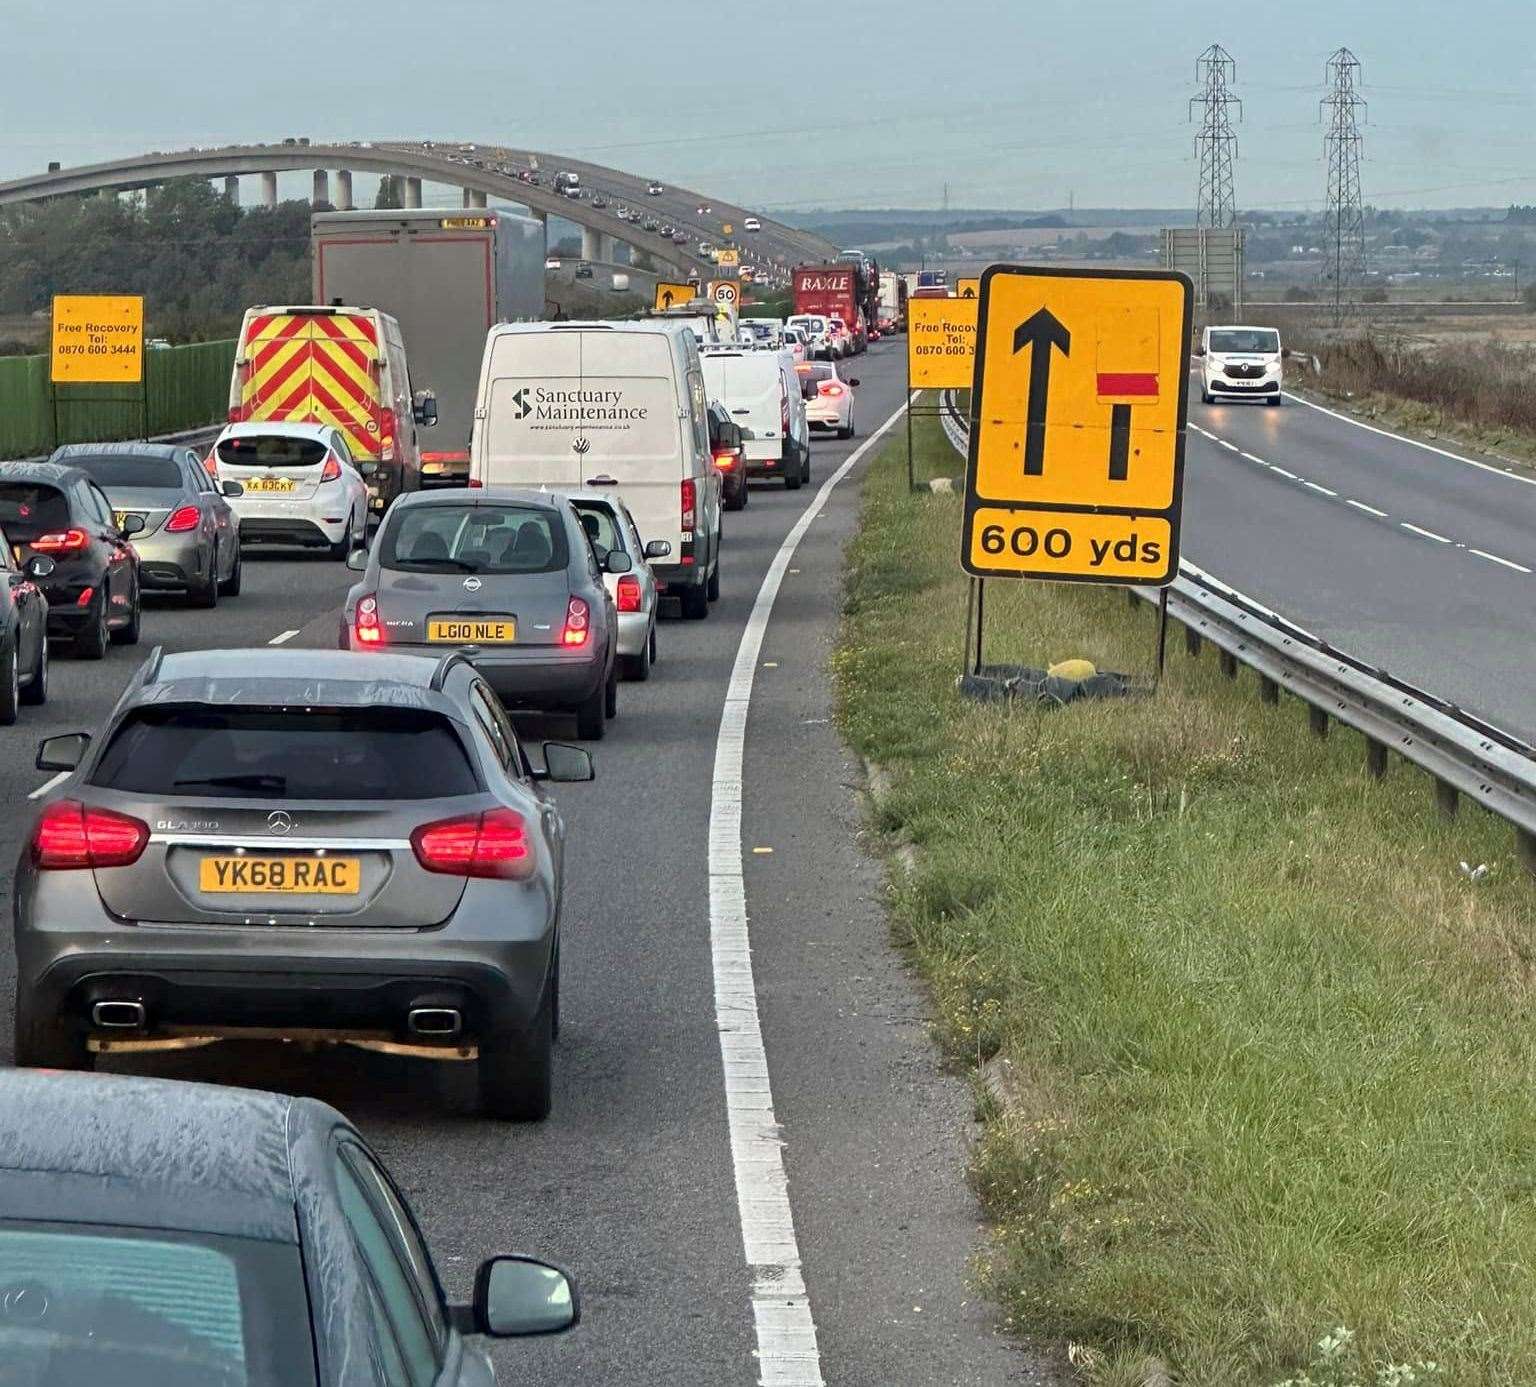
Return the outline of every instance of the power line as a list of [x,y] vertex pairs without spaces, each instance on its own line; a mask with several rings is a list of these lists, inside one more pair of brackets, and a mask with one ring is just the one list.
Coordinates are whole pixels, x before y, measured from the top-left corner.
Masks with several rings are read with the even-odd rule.
[[1202,90],[1190,100],[1191,119],[1196,107],[1200,108],[1200,126],[1195,140],[1199,174],[1196,213],[1196,226],[1223,228],[1233,224],[1236,214],[1234,168],[1237,151],[1237,138],[1232,126],[1233,108],[1241,119],[1241,101],[1228,89],[1235,76],[1235,60],[1218,44],[1213,44],[1197,59],[1196,72]]
[[1360,183],[1361,125],[1365,119],[1366,101],[1358,94],[1362,66],[1349,49],[1340,47],[1327,61],[1329,88],[1319,106],[1325,125],[1324,148],[1328,167],[1325,224],[1325,245],[1329,247],[1334,324],[1341,323],[1365,271],[1364,217]]

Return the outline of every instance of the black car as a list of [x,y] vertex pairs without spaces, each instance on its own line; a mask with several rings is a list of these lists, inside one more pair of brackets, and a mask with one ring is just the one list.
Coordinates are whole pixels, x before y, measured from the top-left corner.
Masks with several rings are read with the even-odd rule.
[[566,1272],[532,1257],[493,1257],[479,1267],[472,1304],[450,1305],[416,1219],[398,1186],[356,1129],[324,1102],[255,1091],[123,1076],[10,1071],[0,1075],[0,1380],[24,1387],[110,1383],[117,1387],[391,1387],[412,1382],[447,1387],[492,1387],[495,1369],[473,1336],[516,1337],[563,1332],[580,1319],[577,1292]]
[[140,559],[129,538],[144,529],[143,517],[128,515],[119,529],[111,503],[91,476],[79,468],[48,462],[12,462],[0,472],[0,529],[6,534],[14,561],[21,566],[34,556],[46,556],[55,565],[49,575],[37,578],[48,601],[48,635],[73,639],[77,654],[91,660],[104,657],[109,641],[132,645],[139,640],[141,621]]
[[33,556],[18,566],[10,545],[0,533],[0,571],[5,581],[0,586],[0,724],[14,724],[20,703],[37,705],[46,702],[48,687],[48,653],[47,636],[48,602],[38,584],[54,570],[53,560],[43,555]]
[[716,400],[709,404],[708,421],[710,444],[715,465],[722,478],[722,505],[725,510],[736,511],[747,507],[750,494],[740,428],[732,419],[727,408]]

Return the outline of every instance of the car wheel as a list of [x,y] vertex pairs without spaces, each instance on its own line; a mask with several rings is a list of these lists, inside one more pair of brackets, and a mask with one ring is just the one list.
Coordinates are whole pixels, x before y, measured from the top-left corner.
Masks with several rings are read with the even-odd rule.
[[714,602],[719,599],[721,590],[721,582],[720,561],[717,555],[716,563],[709,577],[706,589],[706,602]]
[[810,450],[807,446],[802,452],[802,480],[803,484],[808,484],[812,481],[811,458]]
[[36,667],[30,683],[20,691],[20,701],[30,706],[37,706],[46,703],[48,695],[49,663],[49,651],[46,633],[40,636]]
[[615,719],[618,715],[618,694],[619,672],[617,659],[615,660],[604,686],[604,714],[607,719]]
[[540,1121],[550,1115],[552,1096],[555,989],[553,976],[538,1011],[526,1032],[496,1033],[481,1040],[477,1068],[482,1114],[507,1121]]
[[633,682],[646,682],[650,676],[655,646],[655,634],[653,629],[640,655],[623,657],[625,678]]
[[844,440],[852,439],[855,435],[855,427],[852,415],[850,415],[847,426],[837,430],[837,438]]
[[801,470],[793,467],[783,471],[783,477],[786,490],[795,491],[799,489],[802,483]]
[[16,722],[20,700],[18,640],[13,639],[3,657],[0,657],[0,725],[10,726]]
[[219,568],[219,557],[217,543],[210,564],[208,581],[196,589],[190,589],[187,595],[192,606],[205,609],[215,608],[218,604],[221,586],[218,578]]
[[243,559],[241,547],[237,539],[235,545],[235,558],[230,574],[222,586],[223,595],[233,597],[240,595],[243,581]]
[[653,623],[648,642],[648,654],[649,662],[652,666],[657,661],[658,655],[658,640],[654,622]]
[[600,740],[604,737],[606,728],[606,684],[600,682],[592,692],[576,709],[577,737],[586,740]]
[[349,515],[347,527],[341,539],[335,543],[328,546],[331,559],[344,561],[355,546],[355,540],[356,518],[354,513]]
[[685,590],[681,597],[682,615],[686,620],[701,620],[709,615],[709,603],[704,585],[696,585]]
[[75,638],[75,649],[78,656],[85,659],[98,660],[106,655],[110,639],[107,622],[107,597],[104,585],[97,593],[85,627],[78,632]]
[[739,511],[745,507],[745,488],[739,491],[733,491],[724,497],[723,508],[728,511]]
[[88,1048],[83,1026],[57,1014],[39,1015],[33,1009],[36,1003],[17,997],[14,1036],[14,1064],[24,1068],[45,1068],[72,1071],[87,1071],[95,1068],[95,1056]]
[[1266,404],[1270,407],[1279,407],[1282,402],[1281,395],[1277,394],[1266,398]]
[[1202,404],[1209,405],[1213,403],[1213,398],[1209,391],[1202,389],[1201,394],[1201,400]]

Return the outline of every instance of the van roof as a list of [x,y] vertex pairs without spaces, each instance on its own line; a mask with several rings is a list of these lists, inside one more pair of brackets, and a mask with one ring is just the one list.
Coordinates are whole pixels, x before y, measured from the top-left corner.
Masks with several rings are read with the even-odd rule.
[[606,332],[676,336],[687,328],[687,320],[670,320],[654,318],[628,322],[597,320],[576,320],[556,322],[526,322],[497,324],[490,329],[490,336],[494,337],[564,331],[602,331]]

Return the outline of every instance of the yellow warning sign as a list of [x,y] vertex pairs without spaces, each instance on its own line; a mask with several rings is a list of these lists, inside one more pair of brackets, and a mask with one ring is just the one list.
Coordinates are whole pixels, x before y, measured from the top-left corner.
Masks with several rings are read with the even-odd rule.
[[950,389],[969,388],[972,384],[977,336],[977,302],[946,298],[909,298],[907,304],[907,332],[909,389]]
[[78,295],[53,297],[50,378],[57,383],[140,383],[143,378],[143,296]]
[[715,264],[720,267],[737,267],[740,263],[740,251],[734,247],[725,247],[718,250],[715,257]]
[[654,309],[658,311],[685,305],[697,297],[697,286],[687,283],[658,281],[655,288]]
[[980,289],[980,277],[963,277],[957,279],[955,289],[956,297],[964,299],[974,299],[979,297]]
[[1193,290],[1187,276],[1171,271],[1096,271],[994,266],[981,276],[962,566],[973,574],[1165,585],[1177,575]]

